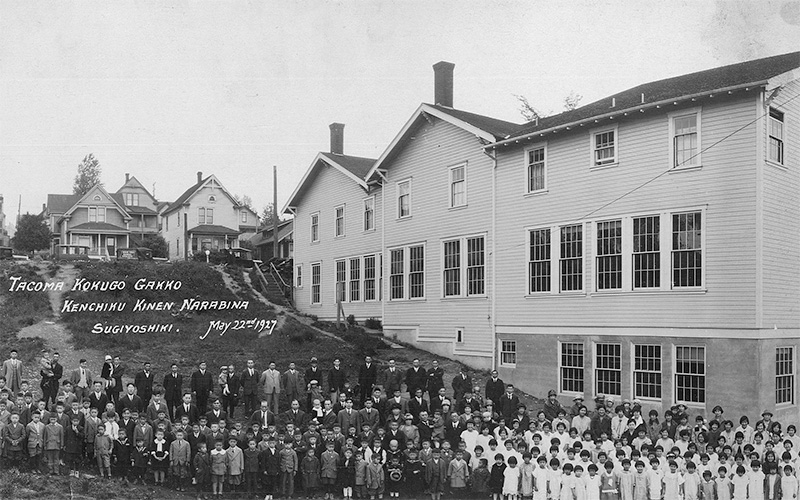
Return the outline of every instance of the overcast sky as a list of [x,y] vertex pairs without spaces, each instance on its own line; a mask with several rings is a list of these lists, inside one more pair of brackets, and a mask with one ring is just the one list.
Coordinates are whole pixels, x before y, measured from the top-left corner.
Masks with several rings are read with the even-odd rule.
[[800,1],[745,0],[505,1],[138,1],[118,2],[1,0],[0,5],[0,189],[9,221],[15,219],[20,194],[23,212],[39,213],[48,193],[71,193],[76,166],[90,152],[100,160],[106,189],[116,192],[128,171],[163,201],[172,201],[196,181],[196,171],[215,174],[232,193],[251,196],[258,212],[272,199],[272,165],[278,165],[278,204],[281,208],[319,150],[328,151],[330,122],[345,122],[345,154],[377,158],[421,102],[433,101],[433,64],[442,59],[455,63],[454,107],[521,123],[515,94],[524,95],[543,113],[562,111],[563,98],[572,91],[582,95],[584,104],[637,84],[718,66],[800,49]]

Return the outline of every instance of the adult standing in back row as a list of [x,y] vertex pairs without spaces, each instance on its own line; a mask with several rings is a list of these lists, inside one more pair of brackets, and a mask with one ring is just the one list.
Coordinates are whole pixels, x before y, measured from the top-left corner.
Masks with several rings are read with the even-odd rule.
[[420,366],[420,360],[416,357],[412,362],[412,366],[406,372],[405,379],[410,399],[413,398],[417,389],[425,390],[427,384],[428,374],[426,370]]
[[301,394],[304,393],[305,384],[302,379],[302,374],[297,370],[294,362],[289,363],[289,369],[284,372],[282,380],[282,386],[290,404],[294,400],[301,400]]
[[191,379],[190,387],[195,396],[197,409],[200,415],[204,415],[208,410],[207,403],[209,398],[213,392],[214,384],[211,374],[207,369],[207,365],[204,361],[199,364],[199,369],[192,374]]
[[176,363],[172,363],[170,373],[166,374],[163,381],[164,392],[164,396],[170,420],[175,422],[175,408],[181,404],[183,377],[178,371],[178,367]]
[[372,390],[377,381],[377,368],[370,356],[366,356],[364,364],[359,367],[358,382],[360,389],[360,399],[362,404],[369,398],[372,393]]
[[439,390],[445,387],[443,382],[444,370],[439,365],[438,360],[432,360],[432,368],[427,373],[427,389],[429,397],[431,400],[439,394]]
[[247,360],[247,367],[241,374],[239,382],[242,389],[241,393],[243,397],[245,409],[245,416],[250,415],[255,411],[258,406],[258,387],[260,378],[260,374],[254,369],[254,360]]
[[498,371],[494,369],[491,373],[491,378],[486,382],[485,393],[486,398],[492,401],[492,402],[496,408],[500,398],[505,390],[505,385],[503,380],[499,378]]
[[260,383],[264,386],[265,399],[268,403],[268,407],[272,407],[272,411],[277,415],[279,412],[279,400],[281,389],[281,377],[280,373],[276,368],[274,360],[269,363],[268,369],[263,372],[260,379]]

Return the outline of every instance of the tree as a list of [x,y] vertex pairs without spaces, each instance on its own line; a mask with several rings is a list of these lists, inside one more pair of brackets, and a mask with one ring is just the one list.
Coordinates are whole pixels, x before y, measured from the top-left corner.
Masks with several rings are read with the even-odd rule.
[[78,166],[78,174],[74,177],[73,194],[85,195],[94,185],[104,186],[100,179],[101,175],[101,168],[98,160],[90,152]]
[[[537,121],[538,119],[543,118],[552,114],[552,112],[545,114],[538,111],[528,100],[525,96],[514,94],[514,97],[519,101],[520,105],[519,112],[527,122]],[[578,108],[583,97],[582,95],[578,94],[573,90],[571,90],[569,95],[563,99],[563,106],[565,111],[571,111]]]
[[569,95],[564,98],[564,111],[570,111],[578,108],[583,97],[582,95],[578,94],[573,90],[571,90]]
[[18,222],[15,235],[12,241],[12,246],[16,249],[23,252],[29,252],[46,249],[50,247],[51,234],[50,230],[43,215],[35,215],[27,213],[21,216]]
[[153,234],[145,235],[142,239],[142,237],[131,235],[131,245],[134,247],[143,247],[151,249],[154,257],[164,258],[168,257],[167,252],[167,242],[161,235]]
[[244,195],[240,197],[237,193],[234,196],[235,201],[240,205],[248,208],[252,210],[252,204],[253,206],[252,199],[248,195]]
[[[262,209],[260,216],[261,225],[267,227],[271,227],[273,224],[273,218],[274,206],[271,202]],[[278,221],[280,224],[280,216],[278,216]]]

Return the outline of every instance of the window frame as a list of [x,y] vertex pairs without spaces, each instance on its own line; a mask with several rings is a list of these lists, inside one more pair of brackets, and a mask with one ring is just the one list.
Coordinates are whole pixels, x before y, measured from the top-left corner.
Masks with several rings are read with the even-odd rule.
[[[322,289],[322,262],[310,262],[311,270],[310,302],[311,306],[322,306],[322,297],[321,293]],[[316,284],[315,281],[315,273],[316,275]],[[317,299],[315,302],[315,294]]]
[[[701,290],[705,289],[706,283],[706,257],[707,253],[706,248],[706,232],[705,225],[707,221],[705,210],[698,209],[696,210],[690,210],[672,211],[668,213],[670,220],[670,243],[669,258],[670,266],[669,270],[670,282],[670,290]],[[674,217],[689,214],[697,214],[700,218],[700,235],[699,239],[700,245],[700,284],[681,286],[675,284],[675,252],[698,250],[697,248],[685,249],[675,249],[675,240],[676,228],[674,221]]]
[[[466,162],[448,167],[448,208],[452,209],[466,207],[468,204],[468,192],[467,163]],[[455,194],[454,189],[457,182],[463,184],[463,202],[455,205]],[[463,178],[455,182],[453,178],[455,170],[463,169]]]
[[[587,351],[584,342],[580,341],[558,341],[558,393],[564,395],[571,395],[569,396],[579,395],[583,396],[586,388],[586,369],[586,357]],[[569,366],[564,365],[563,358],[565,356],[564,347],[567,345],[580,346],[582,363],[581,367],[569,365]],[[580,370],[583,378],[580,380],[581,390],[569,390],[564,388],[564,369],[575,370]],[[569,379],[575,381],[572,383],[577,383],[578,379]]]
[[[540,228],[531,228],[526,230],[528,242],[527,249],[527,261],[528,265],[527,276],[527,295],[548,294],[553,293],[553,252],[552,227],[542,227]],[[534,254],[533,233],[543,232],[544,230],[547,234],[547,244],[540,247],[547,255],[546,259],[533,260]],[[533,277],[533,266],[537,263],[541,263],[542,267],[547,268],[547,272],[546,276]],[[534,290],[533,284],[534,279],[547,281],[547,285],[546,289],[538,290]]]
[[[524,149],[524,155],[523,159],[524,165],[524,195],[533,195],[545,193],[548,191],[548,155],[547,142],[541,142],[532,145]],[[542,150],[544,158],[541,163],[543,164],[542,177],[542,187],[539,189],[535,189],[531,190],[531,166],[530,155],[532,152]]]
[[[786,126],[785,113],[770,105],[767,112],[767,136],[766,153],[767,161],[774,164],[782,167],[786,166],[785,150],[786,144]],[[772,134],[772,123],[780,123],[780,139]],[[772,157],[772,146],[773,140],[777,142],[778,146],[778,159]]]
[[[425,242],[420,242],[387,248],[389,259],[389,287],[388,289],[390,302],[403,301],[417,301],[426,300],[427,294],[427,267],[426,263],[427,257],[427,246]],[[411,272],[411,249],[421,248],[422,256],[422,271]],[[413,297],[411,295],[412,286],[411,277],[412,274],[422,274],[422,295]],[[393,252],[402,251],[401,273],[393,273],[392,266],[392,260]],[[402,296],[394,297],[394,286],[392,278],[396,276],[401,276]]]
[[334,238],[342,238],[346,236],[346,204],[342,204],[334,207]]
[[336,259],[334,262],[334,281],[335,285],[334,290],[334,296],[336,303],[348,303],[348,261],[347,257],[342,259]]
[[[775,370],[775,398],[776,406],[783,408],[794,406],[796,401],[796,379],[797,363],[795,346],[787,345],[780,345],[775,348],[776,361]],[[787,359],[779,359],[781,350],[787,350],[790,356],[789,363],[791,363],[788,373],[780,373],[781,362],[785,363]],[[789,381],[790,387],[788,388],[790,399],[789,401],[782,401],[779,397],[782,391],[786,391],[787,389],[779,387],[779,382],[782,378]]]
[[[362,220],[362,230],[365,232],[370,232],[375,231],[376,227],[375,212],[375,196],[370,196],[362,200],[363,215]],[[368,220],[368,212],[371,216],[371,221]],[[367,206],[371,203],[371,207]],[[371,222],[371,224],[367,223]]]
[[302,264],[297,264],[295,267],[295,288],[302,289],[303,285]]
[[125,193],[125,205],[128,206],[140,206],[139,203],[139,193]]
[[241,214],[240,223],[247,223],[248,221],[248,215],[247,210],[240,210]]
[[[444,238],[440,241],[440,253],[441,285],[440,298],[444,299],[463,298],[480,298],[487,297],[487,233],[477,233],[458,237]],[[445,268],[446,261],[445,252],[448,243],[458,242],[459,253],[458,260],[458,279],[459,293],[455,294],[447,294],[445,272],[453,268]],[[482,264],[479,266],[474,265],[470,267],[470,252],[469,241],[478,239],[482,239]],[[480,293],[470,293],[471,284],[470,277],[470,269],[475,269],[482,268],[482,275],[483,291]]]
[[[601,394],[622,397],[623,375],[622,362],[623,358],[622,351],[622,344],[613,342],[592,342],[592,353],[594,385],[594,394]],[[606,346],[619,349],[616,357],[620,368],[601,367],[600,358],[600,346]],[[619,392],[617,393],[606,390],[601,390],[600,383],[600,371],[607,372],[615,372],[617,375],[617,381],[611,381],[605,380],[601,383],[610,384],[619,383]],[[614,356],[613,352],[611,355],[603,354],[603,356],[608,357]]]
[[[625,232],[623,228],[623,218],[616,218],[614,219],[605,219],[595,221],[593,234],[594,238],[594,290],[597,292],[618,292],[624,290],[624,282],[625,278],[624,265],[624,254]],[[617,246],[613,241],[618,239],[618,252],[601,253],[600,248],[603,240],[608,240],[609,250],[612,245]],[[616,265],[617,269],[613,269],[601,271],[601,260],[604,262],[612,262],[612,258]],[[601,288],[601,272],[604,272],[607,276],[602,282],[607,284]],[[609,282],[613,280],[612,276],[616,276],[616,286],[612,286]],[[601,234],[610,234],[601,240]],[[611,234],[611,232],[618,230],[618,235]],[[612,223],[618,225],[617,227],[611,227]],[[604,228],[601,232],[601,224]]]
[[[673,355],[672,360],[673,368],[672,372],[673,392],[673,397],[676,404],[682,403],[689,407],[705,407],[708,399],[707,397],[708,385],[707,383],[708,373],[706,369],[707,363],[707,350],[705,345],[681,345],[677,344],[673,346],[672,353]],[[702,376],[703,382],[703,401],[690,401],[678,398],[679,390],[678,380],[679,376]],[[702,349],[703,353],[703,358],[700,364],[703,369],[702,375],[696,374],[678,372],[678,349]],[[694,389],[687,388],[686,391]]]
[[[590,142],[589,146],[590,152],[590,167],[592,170],[596,170],[613,167],[619,165],[619,139],[618,124],[614,124],[609,126],[596,128],[591,130],[589,136]],[[613,132],[614,141],[613,144],[613,155],[610,161],[605,161],[601,163],[598,163],[596,153],[598,150],[596,140],[597,136],[608,133]]]
[[206,212],[205,207],[198,207],[198,225],[205,225],[206,223]]
[[[650,344],[646,343],[638,344],[632,341],[630,344],[631,369],[630,367],[631,377],[631,391],[633,399],[637,399],[649,401],[662,401],[664,394],[664,347],[660,344]],[[653,374],[658,374],[658,386],[661,396],[657,397],[647,396],[637,393],[637,372],[648,375]],[[637,347],[644,348],[651,348],[658,349],[658,358],[659,370],[637,369]],[[655,359],[655,357],[641,356],[642,359]],[[656,385],[642,382],[642,385]]]
[[[412,207],[412,178],[405,178],[407,179],[400,180],[396,182],[396,195],[395,199],[396,203],[396,219],[401,220],[411,218],[413,214]],[[408,213],[403,214],[402,207],[402,196],[407,196],[408,198],[407,207]],[[406,194],[401,194],[402,185],[406,185],[408,186]]]
[[317,243],[320,241],[319,222],[319,218],[320,212],[315,212],[310,214],[310,243]]
[[[373,254],[367,254],[362,256],[363,282],[363,298],[365,302],[373,302],[378,300],[378,268],[379,264],[378,259],[378,253]],[[372,258],[372,277],[368,279],[367,266],[367,259]],[[367,284],[369,281],[373,281],[371,289],[372,298],[368,298],[368,291]]]
[[[662,237],[662,213],[646,215],[631,215],[630,222],[631,229],[630,234],[631,250],[630,254],[631,258],[631,288],[635,291],[649,291],[662,289],[662,276],[663,272],[662,267],[663,244]],[[648,269],[644,267],[637,269],[637,256],[641,256],[644,260],[649,255],[657,255],[655,261],[658,267],[655,269]],[[637,272],[642,273],[642,276],[654,272],[655,280],[659,283],[655,286],[637,286]],[[645,232],[641,232],[637,234],[637,220],[646,220],[649,219],[654,220],[653,226],[659,226],[653,232],[647,232],[648,226],[647,221],[645,224]],[[645,247],[649,243],[655,250],[651,248],[637,251],[636,238],[641,238],[646,242]],[[623,231],[623,241],[625,236]],[[648,238],[653,240],[648,242]]]
[[362,302],[362,280],[363,282],[362,272],[363,256],[356,256],[354,257],[350,257],[347,261],[347,294],[348,302]]
[[206,211],[206,224],[209,225],[213,225],[214,223],[214,209],[212,208],[207,208]]
[[[688,170],[702,168],[702,107],[694,107],[678,111],[675,111],[667,114],[669,123],[669,147],[670,169],[672,171]],[[681,165],[676,165],[675,132],[675,119],[686,117],[691,115],[696,115],[696,153],[693,157],[692,163]]]
[[[559,294],[586,294],[586,247],[587,239],[585,222],[578,222],[558,225],[559,234],[558,235],[558,286],[557,290]],[[576,227],[580,229],[580,243],[576,248],[580,249],[581,253],[580,257],[564,257],[562,250],[562,245],[567,245],[571,244],[570,242],[564,243],[562,239],[565,229]],[[565,289],[563,285],[565,273],[562,272],[562,266],[568,260],[580,262],[581,265],[579,282],[580,288],[576,289]]]
[[[516,344],[517,340],[505,339],[498,339],[498,365],[505,368],[515,368],[517,365],[517,355],[518,353]],[[508,355],[513,356],[513,362],[505,361],[506,357],[503,355]],[[505,348],[513,346],[513,350]]]

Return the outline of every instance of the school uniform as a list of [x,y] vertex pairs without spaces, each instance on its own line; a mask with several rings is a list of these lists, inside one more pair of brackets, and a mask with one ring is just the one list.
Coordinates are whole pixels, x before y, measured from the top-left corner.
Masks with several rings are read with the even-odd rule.
[[278,484],[278,479],[280,475],[281,467],[281,460],[279,452],[276,448],[270,448],[268,447],[259,453],[259,468],[262,472],[262,481],[266,490],[267,494],[272,494]]
[[244,468],[245,481],[248,493],[254,492],[257,488],[259,473],[259,463],[260,451],[256,448],[251,450],[249,447],[243,450]]
[[131,463],[134,480],[143,480],[145,474],[149,463],[149,453],[147,447],[144,446],[140,447],[135,447],[131,453]]
[[448,465],[446,461],[440,458],[438,459],[431,459],[426,465],[426,482],[428,486],[428,490],[432,493],[443,493],[445,489],[445,483],[447,479]]
[[227,467],[227,471],[229,478],[229,484],[236,486],[240,485],[244,471],[244,455],[242,449],[237,446],[226,449],[228,469]]
[[119,439],[114,442],[114,449],[113,453],[117,469],[115,474],[119,477],[127,479],[128,474],[128,470],[131,465],[132,457],[131,441],[127,437],[124,439]]
[[196,481],[198,491],[203,491],[207,486],[211,479],[211,460],[208,452],[198,452],[192,461],[194,477]]
[[191,447],[187,440],[176,440],[171,443],[169,453],[170,463],[170,467],[172,475],[177,478],[185,478],[189,477],[189,470],[191,462]]

